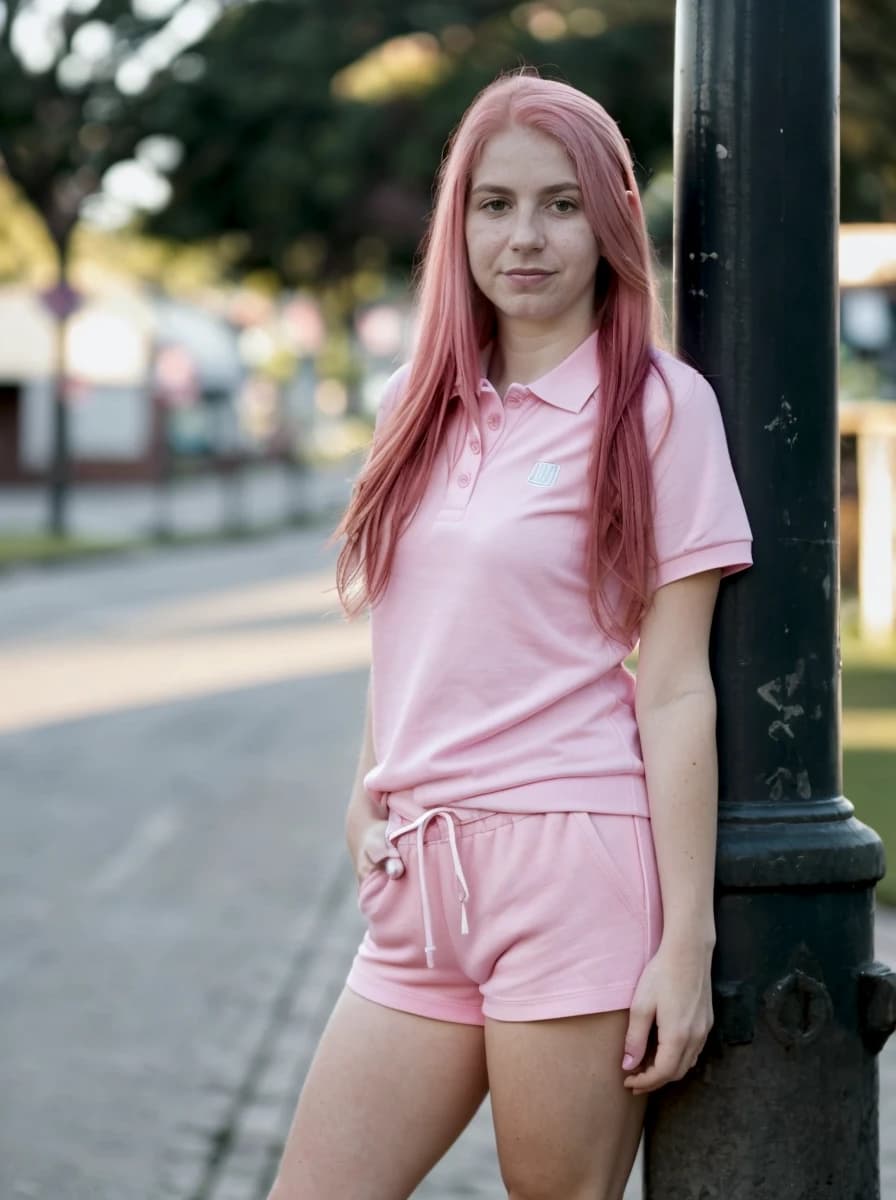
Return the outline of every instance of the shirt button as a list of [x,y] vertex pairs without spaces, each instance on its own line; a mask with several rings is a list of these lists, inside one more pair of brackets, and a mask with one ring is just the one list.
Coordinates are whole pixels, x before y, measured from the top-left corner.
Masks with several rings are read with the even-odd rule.
[[469,485],[470,481],[470,476],[466,473],[462,473],[458,478],[458,483],[460,487],[465,488]]
[[473,440],[470,444],[470,448],[474,454],[479,454],[481,449],[480,444],[478,440]]
[[488,417],[487,423],[489,427],[494,430],[500,427],[500,417],[494,414]]

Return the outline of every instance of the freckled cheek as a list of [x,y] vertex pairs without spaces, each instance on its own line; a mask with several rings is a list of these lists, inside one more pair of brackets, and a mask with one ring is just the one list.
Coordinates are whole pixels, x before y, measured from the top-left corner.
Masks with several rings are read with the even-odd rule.
[[467,235],[467,252],[474,278],[493,276],[496,270],[500,268],[500,258],[502,243],[497,237],[480,234]]

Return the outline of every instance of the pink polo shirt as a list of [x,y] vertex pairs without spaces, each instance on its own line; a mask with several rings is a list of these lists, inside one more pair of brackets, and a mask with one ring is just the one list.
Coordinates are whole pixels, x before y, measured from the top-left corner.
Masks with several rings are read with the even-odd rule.
[[[481,436],[458,405],[421,504],[398,543],[392,573],[382,598],[370,610],[372,649],[371,705],[375,765],[363,782],[374,798],[411,788],[418,810],[442,805],[520,812],[576,810],[650,815],[634,705],[634,676],[622,663],[638,641],[626,645],[606,639],[592,620],[583,563],[588,521],[587,471],[600,395],[595,332],[556,368],[528,386],[512,384],[503,402],[486,378],[480,384]],[[652,371],[645,390],[644,416],[655,491],[655,531],[659,563],[656,586],[714,567],[728,575],[751,566],[751,530],[732,468],[717,397],[697,371],[659,350],[674,395],[673,417],[664,443],[655,453],[668,408],[667,393]],[[405,364],[389,380],[376,422],[378,430],[401,395],[410,367]],[[466,445],[449,478],[450,451],[462,437]]]

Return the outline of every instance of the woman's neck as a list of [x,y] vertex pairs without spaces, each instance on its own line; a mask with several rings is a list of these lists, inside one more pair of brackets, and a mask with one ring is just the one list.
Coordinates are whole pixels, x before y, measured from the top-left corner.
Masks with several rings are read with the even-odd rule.
[[567,358],[595,330],[594,320],[557,330],[509,328],[499,325],[488,368],[488,377],[502,399],[512,383],[525,385],[541,377]]

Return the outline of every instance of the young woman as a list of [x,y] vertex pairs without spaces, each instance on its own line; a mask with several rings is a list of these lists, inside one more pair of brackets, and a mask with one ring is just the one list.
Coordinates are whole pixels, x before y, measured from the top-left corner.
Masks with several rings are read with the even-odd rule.
[[[304,1085],[270,1200],[404,1200],[457,1137],[490,1090],[501,1173],[512,1200],[619,1200],[636,1154],[648,1093],[692,1069],[710,1029],[717,774],[714,691],[708,664],[709,631],[720,579],[751,565],[751,539],[714,391],[696,371],[662,349],[650,246],[626,142],[601,105],[567,85],[523,73],[499,79],[476,98],[455,135],[444,164],[421,275],[419,346],[387,386],[370,456],[336,535],[346,537],[336,578],[349,615],[371,606],[372,662],[365,740],[345,823],[367,929]],[[622,663],[640,639],[637,681]]]

